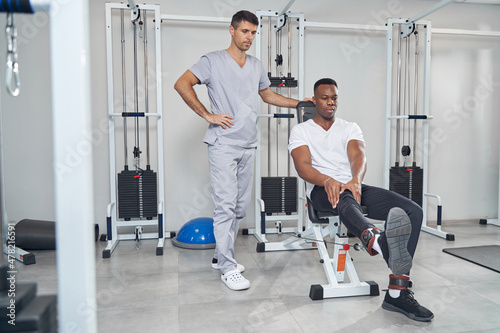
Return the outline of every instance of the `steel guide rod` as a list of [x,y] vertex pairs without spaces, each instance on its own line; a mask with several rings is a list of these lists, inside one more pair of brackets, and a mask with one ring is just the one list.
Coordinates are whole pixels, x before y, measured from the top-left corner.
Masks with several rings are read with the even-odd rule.
[[[145,102],[145,114],[149,113],[149,92],[148,94],[149,89],[148,58],[147,43],[148,45],[147,38],[147,11],[143,11],[143,35],[144,57],[144,70],[145,90],[144,94]],[[149,117],[146,117],[146,155],[147,159],[146,166],[147,170],[150,170],[150,134],[149,121]]]
[[[125,59],[126,61],[125,54],[125,43],[124,20],[124,10],[126,9],[121,9],[121,44],[122,66],[122,101],[123,113],[127,112],[126,95],[126,80]],[[124,130],[124,169],[128,171],[128,161],[127,136],[127,132],[128,131]],[[127,117],[123,117],[123,126],[125,130],[127,127]]]

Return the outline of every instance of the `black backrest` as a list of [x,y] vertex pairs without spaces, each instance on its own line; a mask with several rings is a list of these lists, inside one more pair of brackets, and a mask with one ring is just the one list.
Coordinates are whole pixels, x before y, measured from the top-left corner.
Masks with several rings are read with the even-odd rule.
[[[312,205],[312,204],[311,200],[307,197],[307,208],[309,219],[310,219],[312,223],[321,224],[325,223],[329,223],[329,219],[327,218],[318,216],[318,212]],[[337,215],[335,214],[332,213],[327,215],[333,216]]]
[[298,123],[301,123],[306,121],[315,117],[316,112],[316,108],[313,102],[309,101],[302,101],[297,104],[296,108],[297,112]]

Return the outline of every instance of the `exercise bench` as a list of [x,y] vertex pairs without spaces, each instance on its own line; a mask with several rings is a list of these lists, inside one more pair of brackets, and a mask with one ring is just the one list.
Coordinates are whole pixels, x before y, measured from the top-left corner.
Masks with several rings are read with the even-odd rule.
[[[312,223],[312,233],[315,240],[317,240],[317,247],[320,257],[320,263],[322,263],[328,281],[328,285],[315,284],[311,286],[309,295],[312,300],[321,300],[325,298],[329,298],[355,296],[379,296],[379,291],[378,284],[373,281],[360,282],[360,281],[349,253],[349,251],[352,246],[348,244],[348,239],[347,230],[340,220],[338,215],[330,213],[318,212],[313,206],[309,198],[307,198],[307,206],[308,216]],[[333,257],[329,256],[326,244],[323,240],[328,234],[334,244]],[[349,282],[345,282],[347,274]],[[360,247],[356,243],[353,247]]]

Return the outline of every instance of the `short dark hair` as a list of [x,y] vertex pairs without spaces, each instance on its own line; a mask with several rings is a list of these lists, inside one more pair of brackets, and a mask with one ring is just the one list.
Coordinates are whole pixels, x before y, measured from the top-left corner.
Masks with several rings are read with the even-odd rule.
[[231,26],[233,26],[233,28],[237,29],[242,21],[246,21],[252,24],[257,25],[259,24],[259,20],[255,14],[249,11],[245,10],[241,10],[234,14],[231,21]]
[[336,81],[330,78],[321,78],[323,79],[319,79],[314,85],[314,91],[315,93],[318,86],[323,84],[332,85],[336,86],[338,88]]

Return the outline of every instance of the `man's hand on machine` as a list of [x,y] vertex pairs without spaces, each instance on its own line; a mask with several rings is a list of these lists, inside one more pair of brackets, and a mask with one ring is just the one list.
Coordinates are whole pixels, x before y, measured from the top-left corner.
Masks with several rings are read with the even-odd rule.
[[204,117],[206,121],[210,123],[210,124],[219,125],[224,129],[232,127],[234,124],[232,121],[233,117],[230,116],[226,114],[221,115],[219,114],[212,114],[210,113]]
[[327,178],[329,179],[326,179],[323,185],[328,197],[329,202],[331,203],[333,208],[336,208],[337,204],[338,204],[339,198],[341,191],[341,189],[344,184],[341,183],[332,178]]

